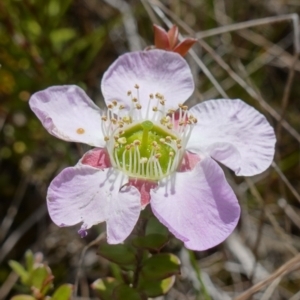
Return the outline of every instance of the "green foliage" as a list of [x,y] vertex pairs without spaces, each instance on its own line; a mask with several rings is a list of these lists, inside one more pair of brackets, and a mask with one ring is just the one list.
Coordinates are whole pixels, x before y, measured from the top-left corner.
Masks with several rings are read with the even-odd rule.
[[109,277],[96,280],[91,286],[102,300],[117,299],[146,299],[149,297],[155,297],[166,294],[174,284],[175,280],[175,275],[180,273],[180,260],[175,255],[168,253],[159,253],[162,247],[167,243],[169,236],[168,232],[163,225],[160,225],[154,217],[148,216],[141,227],[144,231],[139,232],[140,236],[134,236],[123,244],[119,245],[110,245],[105,242],[101,243],[97,252],[105,258],[114,263],[113,273],[115,278]]
[[73,286],[69,284],[64,284],[57,288],[53,295],[51,299],[54,300],[66,300],[71,299],[72,290]]
[[55,290],[52,297],[47,295],[48,291],[53,288],[53,283],[54,277],[50,268],[44,263],[40,262],[40,254],[34,256],[32,252],[28,250],[25,255],[25,259],[26,269],[19,263],[15,261],[11,260],[9,263],[10,266],[20,277],[22,285],[32,292],[32,295],[20,295],[14,296],[11,300],[63,300],[67,300],[71,299],[72,285],[68,284],[62,285]]
[[110,300],[113,292],[114,288],[120,284],[116,279],[111,277],[106,277],[108,278],[98,279],[92,283],[91,288],[95,290],[102,300]]
[[142,296],[139,292],[132,288],[127,285],[123,284],[121,285],[120,285],[114,289],[112,295],[112,299],[119,300],[129,299],[132,300],[143,300],[146,298]]
[[170,276],[170,277],[160,280],[154,281],[150,281],[142,277],[139,282],[138,289],[139,290],[143,292],[148,297],[157,297],[161,295],[165,295],[170,290],[173,285],[175,281],[175,276]]
[[168,241],[168,236],[166,236],[159,234],[150,234],[146,236],[138,237],[134,238],[132,241],[133,246],[140,248],[156,251],[159,251]]
[[167,253],[161,253],[151,257],[144,262],[141,273],[143,278],[146,280],[155,280],[162,279],[166,278],[175,274],[179,274],[180,272],[180,261],[178,257],[173,254]]
[[99,248],[98,250],[100,255],[113,262],[120,265],[127,265],[134,264],[136,260],[135,251],[133,248],[127,245],[121,245],[123,244],[115,245],[111,245],[106,243],[102,243]]

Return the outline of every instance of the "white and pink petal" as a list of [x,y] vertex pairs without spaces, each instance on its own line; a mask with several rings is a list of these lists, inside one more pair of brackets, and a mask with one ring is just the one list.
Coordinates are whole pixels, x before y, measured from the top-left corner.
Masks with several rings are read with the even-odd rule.
[[[188,65],[184,59],[176,53],[155,49],[157,50],[134,52],[125,54],[119,57],[109,68],[104,75],[102,80],[101,87],[104,98],[107,104],[115,100],[124,104],[128,109],[131,107],[132,97],[137,97],[142,105],[142,109],[144,113],[147,109],[149,100],[149,95],[159,93],[164,96],[166,109],[177,109],[179,103],[183,103],[190,97],[194,90],[194,83],[192,74]],[[150,104],[150,108],[157,105],[157,99],[153,99]],[[138,94],[138,98],[137,91],[134,86],[139,85]],[[127,95],[128,91],[132,91],[132,96]]]
[[104,146],[105,144],[101,128],[101,111],[86,94],[82,89],[74,85],[66,85],[64,86],[53,86],[33,94],[30,99],[29,104],[31,108],[47,131],[54,136],[63,140],[68,141],[84,143],[93,146]]
[[51,183],[48,189],[47,198],[48,211],[53,222],[59,226],[71,226],[82,222],[80,234],[84,235],[87,229],[99,223],[106,221],[107,225],[107,236],[108,242],[113,244],[123,242],[131,232],[137,221],[141,210],[140,199],[140,194],[136,188],[131,186],[125,186],[122,188],[123,183],[129,181],[119,172],[109,168],[101,170],[88,166],[78,164],[77,166],[64,169],[61,173],[57,175]]
[[226,239],[236,227],[240,214],[240,207],[234,193],[225,178],[223,171],[213,159],[206,157],[199,162],[192,171],[186,172],[179,172],[172,176],[170,180],[164,181],[164,185],[159,187],[155,190],[151,190],[151,206],[154,214],[175,236],[183,241],[186,247],[192,250],[205,250],[214,247]]
[[218,100],[209,100],[192,107],[189,112],[198,119],[198,123],[194,127],[187,146],[188,150],[207,154],[225,165],[235,171],[236,175],[250,176],[258,174],[266,170],[270,165],[274,156],[276,137],[273,129],[265,117],[255,109],[241,100],[220,99]]

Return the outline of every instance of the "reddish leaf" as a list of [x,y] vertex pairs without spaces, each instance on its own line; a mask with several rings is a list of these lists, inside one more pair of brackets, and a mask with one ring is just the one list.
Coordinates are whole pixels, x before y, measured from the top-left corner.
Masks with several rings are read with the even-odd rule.
[[170,49],[176,48],[175,47],[178,42],[178,33],[179,35],[178,27],[175,25],[173,25],[171,29],[167,33],[170,46]]
[[185,56],[189,50],[197,41],[197,40],[192,38],[188,38],[184,40],[173,49],[173,52],[175,52],[181,55],[181,56]]
[[168,36],[167,32],[161,27],[157,25],[154,24],[153,26],[154,28],[154,33],[155,47],[158,49],[170,50],[170,48]]

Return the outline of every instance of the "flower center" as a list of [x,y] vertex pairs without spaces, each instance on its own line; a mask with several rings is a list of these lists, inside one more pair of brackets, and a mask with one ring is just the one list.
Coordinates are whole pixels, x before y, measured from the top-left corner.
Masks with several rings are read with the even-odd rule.
[[[143,110],[139,100],[138,93],[139,86],[135,85],[137,92],[137,97],[133,97],[131,90],[127,95],[132,97],[132,105],[131,109],[124,113],[124,106],[115,101],[108,105],[108,110],[106,115],[102,116],[102,130],[104,134],[108,152],[113,166],[126,173],[129,177],[140,178],[148,180],[159,180],[167,176],[175,171],[180,163],[193,126],[198,121],[194,117],[188,114],[187,107],[180,104],[178,110],[165,110],[165,100],[162,94],[156,93],[155,98],[159,101],[155,101],[155,106],[151,107],[151,102],[155,97],[151,94],[149,97],[149,102],[146,110]],[[149,118],[149,111],[151,108],[153,112]],[[158,107],[157,103],[161,104]]]

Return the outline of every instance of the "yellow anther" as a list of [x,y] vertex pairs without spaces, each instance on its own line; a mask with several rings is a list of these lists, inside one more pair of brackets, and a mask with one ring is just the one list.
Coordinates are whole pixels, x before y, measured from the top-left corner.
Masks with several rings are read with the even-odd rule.
[[150,94],[149,97],[151,99],[155,98],[154,97],[153,94]]
[[118,142],[117,144],[116,142],[114,145],[114,148],[118,148],[119,146]]
[[183,106],[183,104],[179,103],[178,106],[180,108],[184,107]]
[[158,145],[156,141],[154,141],[150,144],[154,147],[158,147],[156,146]]
[[127,124],[131,122],[131,118],[127,116],[126,116],[122,118],[123,122]]
[[188,110],[188,106],[184,105],[183,107],[182,105],[182,109],[185,111]]
[[160,100],[160,104],[163,105],[165,105],[165,100]]
[[121,135],[125,133],[125,131],[124,130],[120,130],[118,133],[120,134],[118,135]]
[[142,143],[138,140],[136,140],[132,143],[136,146],[142,145],[140,144]]
[[127,94],[129,96],[133,93],[130,91],[128,91]]
[[136,107],[137,109],[141,109],[142,107],[140,104],[136,104]]
[[176,112],[174,111],[176,110],[170,109],[168,110],[168,114],[172,114]]
[[168,124],[167,127],[168,129],[172,129],[173,128],[173,124]]
[[125,147],[126,150],[130,150],[131,148],[131,144],[127,145]]
[[134,97],[132,100],[133,102],[137,102],[138,101],[137,98]]
[[139,85],[137,83],[136,85],[135,83],[134,88],[139,89]]
[[155,96],[157,99],[163,100],[164,98],[164,96],[159,93],[156,93]]
[[120,105],[119,106],[119,110],[121,110],[125,108],[126,107],[122,104]]
[[161,138],[158,140],[162,143],[165,143],[167,141],[163,138]]
[[104,141],[107,141],[105,142],[109,141],[110,138],[107,136],[105,136],[104,139]]
[[120,137],[122,138],[118,138],[117,142],[124,145],[125,144],[127,143],[127,139],[124,137]]
[[113,108],[113,104],[109,104],[107,105],[108,109],[112,109]]
[[119,139],[119,135],[115,135],[114,138],[116,141]]
[[113,100],[112,103],[114,106],[117,106],[118,102],[115,100]]
[[172,140],[173,139],[169,136],[165,136],[167,137],[165,138],[167,142],[171,142]]
[[193,120],[195,125],[198,121],[197,118],[194,118]]
[[77,134],[84,134],[85,132],[86,131],[82,128],[78,128],[76,131]]
[[158,111],[158,109],[155,105],[152,109],[154,112]]
[[104,121],[107,121],[107,116],[103,116],[100,118]]
[[112,118],[111,121],[114,125],[117,124],[117,120],[114,118]]
[[177,148],[180,149],[182,148],[181,144],[177,144]]
[[181,142],[181,139],[177,139],[176,142],[178,144],[182,143]]
[[174,157],[174,152],[170,151],[169,154],[170,157]]
[[159,159],[161,157],[161,153],[156,153],[155,156],[155,158]]

